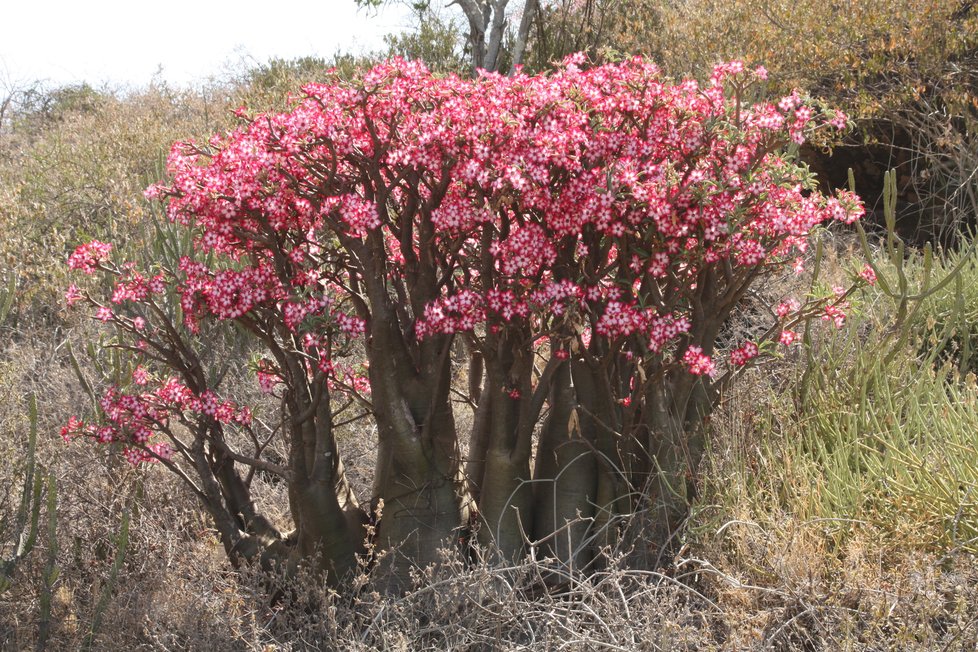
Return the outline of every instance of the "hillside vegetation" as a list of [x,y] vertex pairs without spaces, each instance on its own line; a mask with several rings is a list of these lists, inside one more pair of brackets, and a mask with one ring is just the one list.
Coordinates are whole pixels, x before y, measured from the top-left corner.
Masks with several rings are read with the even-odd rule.
[[[817,231],[802,275],[786,271],[745,297],[718,337],[720,350],[754,334],[755,314],[769,314],[784,295],[831,297],[834,287],[850,287],[869,264],[877,280],[848,294],[848,317],[840,327],[817,317],[798,325],[799,343],[740,373],[710,419],[709,437],[688,516],[667,555],[651,559],[634,545],[608,550],[606,568],[548,593],[540,559],[489,567],[447,550],[441,563],[414,570],[411,589],[396,597],[377,593],[365,571],[342,596],[315,576],[256,566],[231,567],[213,524],[186,486],[160,468],[135,468],[102,446],[66,445],[58,433],[71,414],[92,414],[98,391],[120,374],[117,354],[105,347],[100,324],[64,308],[68,257],[78,244],[96,238],[151,259],[171,233],[158,209],[143,198],[145,186],[162,180],[164,155],[175,140],[205,139],[238,123],[233,110],[283,110],[301,85],[336,67],[343,76],[371,63],[366,59],[274,61],[188,90],[156,84],[125,92],[87,87],[9,89],[12,101],[0,120],[0,617],[0,649],[295,650],[307,649],[939,650],[978,649],[978,249],[971,237],[978,209],[978,10],[969,1],[885,0],[876,3],[557,0],[544,5],[526,55],[527,69],[543,70],[568,53],[585,49],[597,61],[640,52],[659,62],[668,75],[705,75],[716,61],[737,58],[768,68],[771,94],[798,87],[852,115],[856,127],[828,157],[829,141],[812,145],[812,166],[835,185],[854,183],[873,214],[863,230],[838,224]],[[435,71],[465,71],[464,30],[450,15],[421,10],[419,31],[392,37],[389,53],[425,57]],[[269,412],[279,405],[255,387],[252,352],[231,332],[213,343],[228,384]],[[339,436],[353,492],[367,497],[375,448],[354,423]],[[289,522],[287,487],[259,472],[249,479],[255,501],[278,525]],[[626,527],[645,528],[650,514],[638,512]],[[456,420],[472,419],[470,408],[459,403]]]

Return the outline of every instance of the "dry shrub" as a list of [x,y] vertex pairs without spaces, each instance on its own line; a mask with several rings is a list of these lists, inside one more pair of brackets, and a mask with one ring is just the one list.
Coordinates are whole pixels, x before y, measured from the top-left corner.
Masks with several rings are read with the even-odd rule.
[[973,650],[978,641],[978,622],[974,615],[978,600],[978,575],[973,554],[955,553],[940,555],[909,551],[880,556],[879,534],[868,531],[848,540],[845,550],[831,550],[831,524],[815,521],[805,523],[786,513],[779,522],[762,525],[748,520],[729,520],[710,544],[698,551],[702,558],[686,560],[687,568],[701,570],[700,582],[722,608],[729,649]]

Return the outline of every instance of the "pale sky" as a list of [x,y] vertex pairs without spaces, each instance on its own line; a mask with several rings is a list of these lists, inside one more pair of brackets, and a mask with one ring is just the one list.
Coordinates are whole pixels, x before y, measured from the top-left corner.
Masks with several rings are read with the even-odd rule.
[[97,87],[102,84],[140,86],[149,83],[160,68],[162,80],[179,85],[204,80],[210,75],[218,75],[245,60],[263,63],[272,57],[287,58],[316,55],[327,58],[338,51],[360,53],[382,48],[384,34],[403,31],[412,25],[410,11],[397,3],[379,11],[358,9],[354,0],[239,0],[161,0],[0,0],[0,85],[41,80],[58,85],[85,81]]

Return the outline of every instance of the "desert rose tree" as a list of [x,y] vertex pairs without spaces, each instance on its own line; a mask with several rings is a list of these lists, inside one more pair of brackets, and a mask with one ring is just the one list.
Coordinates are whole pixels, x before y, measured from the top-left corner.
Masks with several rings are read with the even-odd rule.
[[[355,567],[369,532],[374,549],[387,553],[379,567],[390,586],[402,585],[412,567],[433,562],[445,544],[477,538],[492,554],[512,559],[531,552],[585,570],[601,545],[614,540],[618,519],[643,507],[662,524],[639,534],[655,547],[678,522],[702,450],[703,422],[718,398],[720,378],[764,352],[791,342],[799,307],[787,303],[759,327],[771,340],[741,342],[722,360],[714,351],[720,328],[752,283],[799,260],[813,227],[828,220],[852,221],[862,214],[857,200],[846,192],[826,198],[785,152],[814,129],[845,127],[845,115],[809,107],[797,93],[773,104],[741,102],[764,72],[733,63],[719,66],[707,83],[670,81],[641,59],[581,69],[583,57],[571,57],[552,75],[435,77],[420,63],[392,60],[351,79],[309,85],[293,111],[274,115],[241,116],[242,126],[207,143],[177,143],[167,161],[171,181],[147,192],[165,203],[169,220],[195,234],[195,248],[177,262],[143,268],[114,262],[107,243],[80,246],[68,262],[81,272],[115,275],[115,292],[104,302],[72,285],[67,301],[90,303],[97,318],[114,328],[132,369],[125,383],[108,388],[93,423],[73,418],[62,433],[116,446],[134,463],[157,462],[181,476],[213,518],[229,557],[315,563],[337,584]],[[257,349],[256,381],[279,400],[281,429],[260,429],[249,408],[222,394],[204,360],[208,327],[234,321]],[[335,432],[353,404],[368,416],[378,452],[370,506],[358,504],[344,474]],[[284,532],[259,513],[248,490],[256,470],[287,482],[292,525]],[[470,380],[471,431],[458,432],[452,397],[465,389],[453,380],[453,351],[459,338],[480,362]],[[265,453],[273,435],[286,438],[289,459],[276,462]],[[838,302],[830,298],[815,306],[838,317]]]

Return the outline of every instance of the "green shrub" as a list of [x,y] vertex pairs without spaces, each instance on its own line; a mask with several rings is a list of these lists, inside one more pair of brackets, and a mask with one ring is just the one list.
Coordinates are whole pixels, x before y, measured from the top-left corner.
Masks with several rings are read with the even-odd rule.
[[976,263],[973,249],[941,259],[928,253],[908,255],[901,243],[891,236],[874,261],[879,283],[854,295],[846,326],[838,331],[819,324],[809,329],[800,357],[755,375],[753,385],[728,398],[727,422],[715,445],[713,461],[723,467],[707,490],[705,501],[723,521],[736,513],[752,521],[773,524],[787,515],[796,523],[818,524],[831,550],[840,551],[855,537],[873,537],[881,550],[978,550],[978,388],[974,373],[963,375],[958,367],[971,365],[973,345],[959,330],[974,312]]

